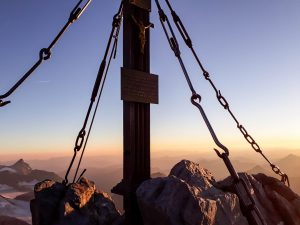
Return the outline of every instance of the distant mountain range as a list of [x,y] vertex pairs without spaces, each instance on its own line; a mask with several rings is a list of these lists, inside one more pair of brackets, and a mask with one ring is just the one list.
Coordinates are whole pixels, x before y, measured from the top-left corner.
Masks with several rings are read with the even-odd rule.
[[246,171],[249,174],[253,174],[264,173],[266,175],[274,177],[275,174],[270,170],[267,169],[262,166],[258,166],[260,165],[256,166],[251,169]]
[[29,203],[30,200],[33,199],[33,188],[35,184],[46,179],[50,179],[58,181],[63,180],[58,175],[52,172],[41,170],[32,169],[22,158],[15,163],[11,165],[0,165],[0,224],[11,225],[23,225],[31,223],[31,215]]
[[[276,165],[284,172],[290,176],[288,177],[300,177],[300,157],[296,155],[292,154],[289,154],[289,155],[273,163]],[[267,175],[271,175],[273,176],[274,174],[270,168],[270,166],[268,165],[259,165],[261,166],[256,166],[252,168],[253,169],[246,171],[249,173],[264,173]]]
[[[281,169],[281,170],[289,176],[290,183],[291,185],[291,189],[297,193],[300,194],[300,157],[294,154],[289,154],[289,155],[281,159],[274,163]],[[251,169],[247,171],[247,173],[252,174],[263,173],[269,176],[274,176],[272,177],[280,178],[271,170],[269,165],[264,165],[262,166],[256,166]]]
[[[65,173],[66,163],[69,162],[68,158],[58,158],[49,160],[41,160],[29,161],[30,165],[21,159],[9,166],[4,165],[0,165],[0,225],[1,223],[1,215],[16,217],[25,221],[30,222],[30,217],[29,202],[33,197],[32,191],[34,184],[45,179],[51,179],[61,181]],[[96,186],[103,191],[110,193],[118,208],[122,211],[122,196],[111,194],[110,191],[122,178],[122,166],[119,159],[114,158],[110,162],[108,156],[106,157],[95,157],[90,163],[87,159],[83,165],[87,170],[84,176],[95,182]],[[300,157],[294,154],[291,154],[275,162],[281,169],[289,175],[291,188],[300,195]],[[262,173],[279,178],[276,174],[274,174],[268,165],[264,164],[260,165],[253,161],[249,161],[245,158],[236,158],[231,161],[238,172],[247,172],[250,174]],[[173,165],[186,157],[157,157],[151,161],[152,169],[152,177],[160,177],[167,176]],[[216,158],[212,159],[202,159],[196,160],[201,166],[210,170],[217,179],[223,179],[229,175],[225,166],[221,159]],[[44,170],[31,169],[31,165]],[[45,169],[55,171],[56,173],[46,171]],[[22,211],[22,207],[27,208]],[[5,205],[6,209],[2,210]]]
[[275,163],[279,166],[279,167],[291,177],[300,177],[300,157],[296,155],[292,154],[291,154],[286,157],[282,159]]
[[6,189],[12,188],[18,191],[30,191],[36,183],[45,179],[52,179],[57,181],[61,181],[63,179],[54,173],[46,171],[33,169],[22,159],[19,159],[15,164],[8,166],[0,165],[0,192],[2,192]]

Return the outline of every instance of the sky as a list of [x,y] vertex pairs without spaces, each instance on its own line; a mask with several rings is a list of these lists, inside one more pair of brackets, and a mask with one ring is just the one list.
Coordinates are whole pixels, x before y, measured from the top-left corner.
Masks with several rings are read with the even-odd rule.
[[[193,41],[195,49],[214,82],[228,101],[233,112],[266,153],[274,150],[287,152],[299,150],[300,144],[300,105],[299,101],[300,67],[300,2],[296,0],[285,1],[277,0],[255,0],[251,1],[223,0],[173,0],[172,4],[185,25]],[[51,59],[45,61],[17,91],[8,98],[12,103],[0,109],[0,156],[19,154],[31,154],[33,158],[45,154],[52,157],[59,155],[72,155],[75,139],[82,126],[97,72],[102,59],[111,27],[112,17],[118,9],[119,0],[94,0],[77,22],[72,24],[53,49]],[[208,151],[211,156],[216,155],[212,150],[215,146],[198,110],[190,102],[191,95],[178,63],[169,47],[160,24],[156,7],[153,0],[151,18],[156,27],[151,30],[151,73],[159,74],[159,105],[151,105],[151,151],[155,153],[192,151],[201,153]],[[0,93],[4,93],[35,63],[40,49],[48,46],[52,40],[66,22],[72,9],[78,1],[40,0],[2,0],[1,4],[0,25]],[[122,102],[120,98],[120,68],[122,64],[122,41],[120,41],[117,58],[112,63],[104,89],[100,105],[88,146],[87,151],[94,154],[122,153]],[[196,90],[202,97],[202,105],[221,142],[230,149],[232,155],[242,152],[253,152],[253,157],[258,157],[243,138],[229,114],[220,106],[210,85],[203,79],[202,74],[191,54],[176,31],[180,45],[183,59],[188,69]],[[171,17],[165,2],[161,1],[164,11]]]

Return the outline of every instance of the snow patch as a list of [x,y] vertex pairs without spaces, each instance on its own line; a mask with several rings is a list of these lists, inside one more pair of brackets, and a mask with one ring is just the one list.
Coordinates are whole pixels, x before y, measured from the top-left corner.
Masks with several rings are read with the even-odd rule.
[[15,217],[31,223],[31,215],[29,202],[22,201],[13,199],[6,199],[2,197],[1,199],[0,197],[0,215],[10,216],[11,217]]
[[14,190],[12,189],[14,188],[5,184],[0,184],[0,193],[3,192]]
[[13,173],[17,173],[17,171],[16,170],[9,167],[4,167],[0,169],[0,172],[4,172],[7,171]]
[[13,191],[9,191],[11,192],[5,192],[0,194],[6,198],[13,199],[20,195],[27,193],[28,192],[23,192]]

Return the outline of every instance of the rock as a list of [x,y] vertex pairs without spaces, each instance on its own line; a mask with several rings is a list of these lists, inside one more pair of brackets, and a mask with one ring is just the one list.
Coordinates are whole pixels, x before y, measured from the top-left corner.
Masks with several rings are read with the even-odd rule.
[[138,201],[145,225],[180,225],[185,224],[194,225],[203,225],[218,224],[226,225],[237,224],[241,225],[248,224],[246,219],[241,212],[238,199],[235,194],[224,192],[214,186],[216,182],[211,174],[208,170],[200,168],[200,165],[184,160],[174,166],[167,178],[157,178],[146,181],[138,188],[137,193]]
[[[242,213],[246,213],[245,209],[241,209],[231,176],[217,183],[212,174],[207,170],[202,168],[197,164],[184,159],[173,167],[168,177],[148,180],[141,184],[136,193],[143,220],[145,225],[182,225],[186,224],[191,225],[236,225],[251,224]],[[266,224],[271,225],[300,225],[300,197],[287,187],[280,181],[275,178],[269,177],[263,174],[251,175],[244,173],[239,173],[240,178],[244,180],[249,188],[252,197]]]
[[34,189],[34,193],[35,199],[32,200],[30,206],[32,214],[32,221],[33,225],[51,225],[53,220],[54,221],[58,219],[58,212],[57,212],[60,201],[63,197],[65,192],[65,187],[63,184],[50,180],[46,180],[35,185]]
[[111,197],[107,193],[97,190],[95,184],[85,178],[81,178],[78,183],[73,183],[66,187],[66,186],[60,183],[49,180],[46,180],[36,185],[34,190],[35,198],[31,203],[31,209],[32,213],[33,225],[65,225],[69,224],[76,225],[105,225],[120,224],[122,220],[120,214],[116,209]]
[[289,225],[300,225],[300,215],[299,211],[300,211],[299,205],[300,201],[300,197],[289,188],[280,181],[275,178],[267,176],[263,174],[256,174],[258,175],[253,175],[254,179],[262,184],[262,187],[259,191],[256,187],[255,194],[264,191],[269,199],[276,210],[276,214],[284,224]]
[[156,172],[151,174],[151,178],[164,177],[166,177],[166,175],[160,172]]
[[[267,224],[275,224],[296,225],[300,225],[300,220],[299,207],[300,199],[298,195],[276,178],[270,177],[263,174],[249,175],[245,173],[239,173],[240,178],[248,182],[248,185],[255,201],[255,204],[263,216],[264,219]],[[235,192],[235,191],[231,185],[233,181],[231,177],[225,178],[225,180],[218,182],[218,187],[226,191]]]

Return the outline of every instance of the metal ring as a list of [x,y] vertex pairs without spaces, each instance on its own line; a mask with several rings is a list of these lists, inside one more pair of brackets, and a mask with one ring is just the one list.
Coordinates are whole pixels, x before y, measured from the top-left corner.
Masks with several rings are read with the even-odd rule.
[[45,48],[44,48],[42,49],[41,49],[39,54],[40,60],[48,60],[51,56],[51,51],[49,49]]
[[191,101],[195,102],[197,98],[198,99],[200,104],[201,100],[201,96],[199,94],[195,93],[193,93],[191,97]]
[[203,76],[204,74],[205,79],[209,79],[210,75],[207,71],[203,71]]

